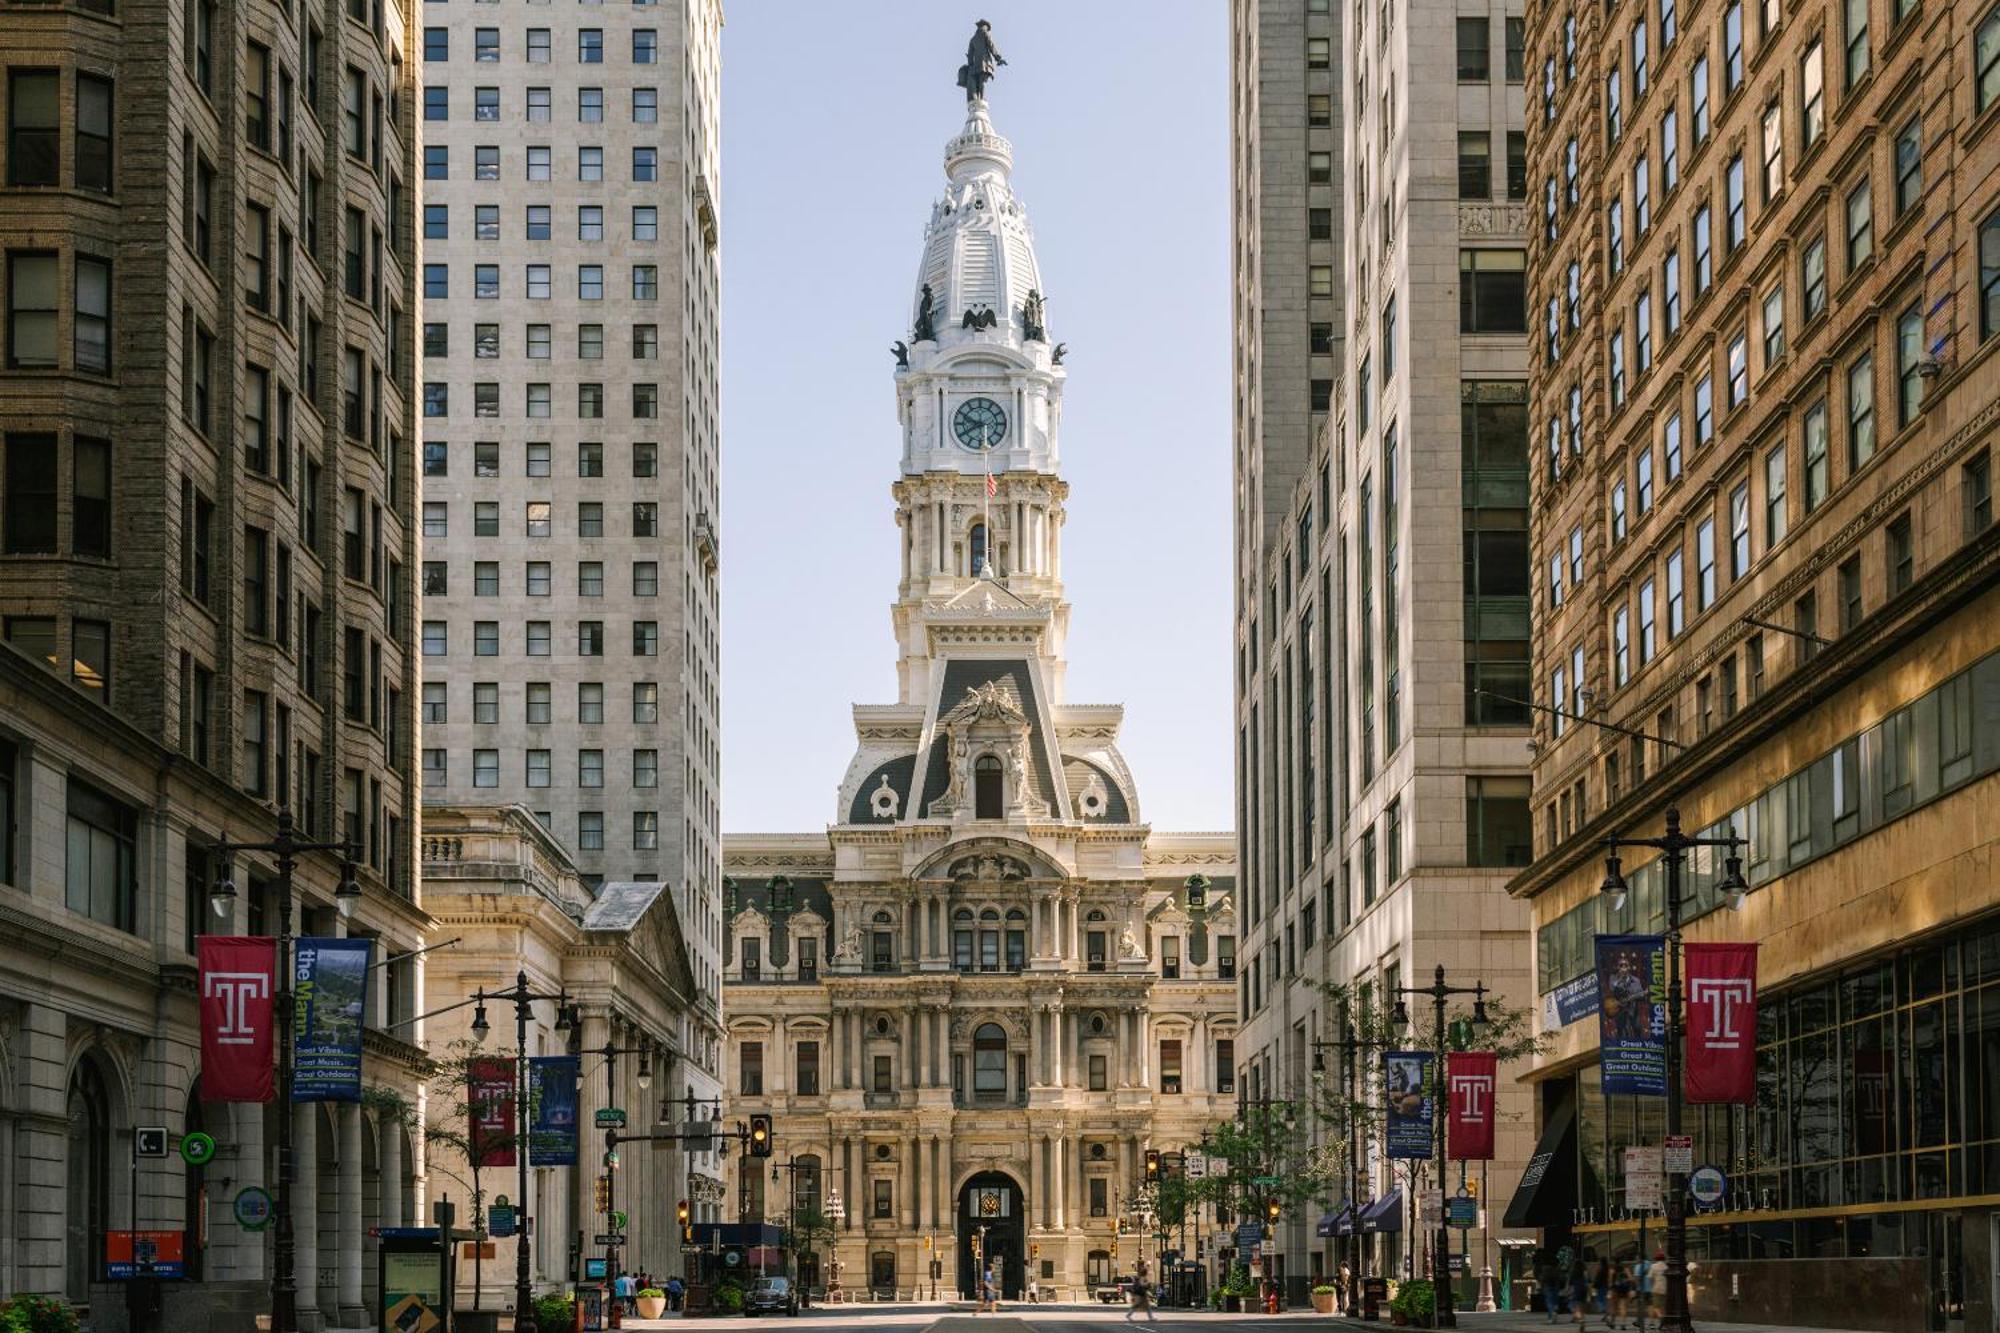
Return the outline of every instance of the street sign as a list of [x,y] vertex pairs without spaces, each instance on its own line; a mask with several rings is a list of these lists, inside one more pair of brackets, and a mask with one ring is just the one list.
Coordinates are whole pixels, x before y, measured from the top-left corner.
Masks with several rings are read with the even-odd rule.
[[1666,1172],[1685,1175],[1693,1171],[1693,1137],[1688,1135],[1668,1135],[1664,1141],[1664,1168]]
[[1704,1164],[1694,1168],[1689,1176],[1688,1189],[1698,1207],[1705,1210],[1718,1206],[1727,1195],[1727,1176],[1721,1168],[1712,1164]]
[[1663,1150],[1658,1146],[1627,1147],[1624,1151],[1625,1191],[1625,1207],[1634,1211],[1656,1210],[1663,1207]]
[[1250,1222],[1240,1224],[1236,1229],[1236,1249],[1247,1252],[1259,1244],[1262,1240],[1263,1230],[1260,1223]]
[[626,1112],[621,1108],[600,1108],[595,1112],[594,1123],[597,1128],[624,1129],[627,1124]]
[[1477,1223],[1478,1209],[1477,1200],[1465,1195],[1461,1195],[1448,1200],[1446,1224],[1456,1228],[1467,1229],[1473,1228]]
[[1280,1178],[1274,1175],[1266,1175],[1253,1177],[1253,1185],[1264,1187],[1276,1187],[1281,1183]]
[[234,1218],[243,1229],[255,1232],[263,1230],[270,1222],[273,1203],[271,1195],[261,1187],[247,1186],[238,1192],[233,1202]]
[[216,1144],[214,1139],[206,1133],[196,1132],[184,1136],[181,1141],[179,1150],[184,1162],[191,1166],[203,1166],[215,1157]]
[[141,1159],[156,1158],[163,1158],[167,1156],[168,1129],[163,1126],[142,1126],[134,1130],[134,1156]]
[[1418,1227],[1422,1229],[1433,1230],[1442,1225],[1444,1216],[1444,1198],[1441,1190],[1425,1190],[1418,1193]]
[[624,1230],[628,1222],[627,1213],[622,1210],[612,1211],[611,1220],[613,1228],[620,1231]]
[[1208,1172],[1208,1159],[1206,1155],[1198,1152],[1192,1152],[1185,1155],[1185,1171],[1188,1179],[1205,1179]]
[[489,1208],[488,1225],[488,1234],[493,1237],[500,1238],[514,1236],[517,1228],[517,1212],[511,1205],[496,1203]]
[[626,1246],[626,1235],[621,1232],[610,1232],[608,1233],[595,1233],[594,1242],[599,1248],[622,1247]]
[[682,1126],[683,1142],[687,1152],[706,1152],[710,1150],[715,1130],[715,1121],[689,1121]]

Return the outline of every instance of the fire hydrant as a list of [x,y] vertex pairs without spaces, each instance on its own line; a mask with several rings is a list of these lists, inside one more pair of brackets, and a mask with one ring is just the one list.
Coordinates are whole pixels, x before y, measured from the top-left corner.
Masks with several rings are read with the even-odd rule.
[[1278,1290],[1276,1283],[1267,1284],[1264,1303],[1265,1313],[1274,1315],[1280,1313]]

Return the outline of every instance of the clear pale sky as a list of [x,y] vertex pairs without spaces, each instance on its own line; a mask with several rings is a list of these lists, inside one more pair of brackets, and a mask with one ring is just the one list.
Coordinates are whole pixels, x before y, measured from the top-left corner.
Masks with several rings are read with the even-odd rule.
[[1063,570],[1072,610],[1067,701],[1126,705],[1123,748],[1137,778],[1142,814],[1157,829],[1228,829],[1233,809],[1230,702],[1230,349],[1227,7],[1219,3],[879,0],[848,4],[732,0],[723,37],[723,523],[721,531],[723,828],[730,832],[811,830],[827,825],[854,745],[850,704],[895,701],[894,646],[889,616],[899,565],[890,492],[899,454],[889,346],[906,332],[925,223],[942,184],[942,146],[963,125],[964,99],[953,80],[976,19],[988,17],[1007,64],[988,91],[995,127],[1015,144],[1014,185],[1034,225],[1052,339],[1069,343],[1061,458],[1070,493]]

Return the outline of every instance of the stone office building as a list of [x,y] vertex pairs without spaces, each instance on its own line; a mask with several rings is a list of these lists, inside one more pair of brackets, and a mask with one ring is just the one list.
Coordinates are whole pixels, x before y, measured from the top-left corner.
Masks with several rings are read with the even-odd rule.
[[941,1290],[970,1292],[977,1235],[1010,1297],[1030,1282],[1075,1295],[1135,1263],[1134,1239],[1118,1254],[1117,1223],[1133,1199],[1146,1148],[1184,1148],[1233,1109],[1235,1023],[1233,854],[1228,834],[1155,834],[1142,820],[1136,783],[1116,745],[1122,709],[1064,700],[1060,406],[1066,371],[1043,323],[1042,284],[1025,212],[1010,183],[1013,152],[978,99],[947,149],[945,195],[933,208],[912,308],[907,362],[894,372],[902,460],[893,488],[903,553],[896,601],[899,701],[854,708],[858,745],[826,832],[730,837],[724,863],[735,884],[726,974],[729,1115],[774,1114],[776,1161],[740,1160],[733,1184],[738,1215],[781,1222],[840,1196],[845,1214],[833,1246],[803,1264],[812,1285],[906,1293],[931,1283],[929,1260],[939,1260]]
[[2000,1236],[2000,1096],[1996,1096],[1993,845],[2000,759],[2000,532],[1992,524],[1992,458],[2000,375],[2000,11],[1975,3],[1702,4],[1539,8],[1529,35],[1534,327],[1536,683],[1544,703],[1535,762],[1535,864],[1513,887],[1534,911],[1547,1052],[1532,1074],[1547,1172],[1512,1202],[1510,1218],[1617,1253],[1633,1251],[1637,1225],[1623,1213],[1622,1146],[1659,1140],[1660,1104],[1601,1095],[1594,1023],[1554,1000],[1589,969],[1597,931],[1664,928],[1660,862],[1629,857],[1630,904],[1616,912],[1598,892],[1605,834],[1658,835],[1670,807],[1690,831],[1744,835],[1749,895],[1738,913],[1717,902],[1715,861],[1693,866],[1688,937],[1759,942],[1758,1101],[1693,1116],[1696,1156],[1727,1171],[1727,1196],[1690,1228],[1694,1315],[1894,1330],[1989,1325]]
[[[231,1205],[251,1185],[275,1190],[277,1106],[206,1104],[200,1079],[195,950],[198,933],[277,934],[279,909],[272,857],[238,857],[235,901],[211,911],[209,843],[270,838],[281,806],[316,840],[351,840],[362,897],[351,920],[335,911],[338,858],[306,855],[296,871],[295,932],[373,937],[377,956],[362,1063],[365,1086],[416,1099],[424,1060],[391,1021],[413,1014],[426,920],[415,883],[415,399],[410,387],[415,292],[416,70],[406,11],[394,3],[134,3],[11,6],[1,20],[7,129],[0,169],[5,355],[0,370],[0,1056],[0,1293],[49,1292],[90,1306],[93,1322],[122,1315],[122,1293],[103,1284],[106,1232],[132,1227],[186,1231],[188,1277],[168,1298],[222,1327],[246,1328],[269,1289],[271,1234],[240,1227]],[[374,1299],[373,1225],[414,1219],[422,1199],[423,1144],[367,1106],[301,1105],[294,1115],[299,1303],[310,1324],[363,1324]],[[135,1125],[212,1134],[219,1154],[199,1169],[174,1156],[131,1165]]]

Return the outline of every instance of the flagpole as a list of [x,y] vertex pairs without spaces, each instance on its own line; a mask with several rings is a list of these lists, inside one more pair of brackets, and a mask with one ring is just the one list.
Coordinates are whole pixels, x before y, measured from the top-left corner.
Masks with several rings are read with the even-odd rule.
[[991,439],[989,434],[987,446],[982,452],[985,466],[985,479],[983,489],[983,508],[982,521],[985,531],[985,551],[983,567],[975,574],[983,574],[991,569],[996,543],[990,517],[990,504],[996,485],[991,466],[991,450],[998,442]]

